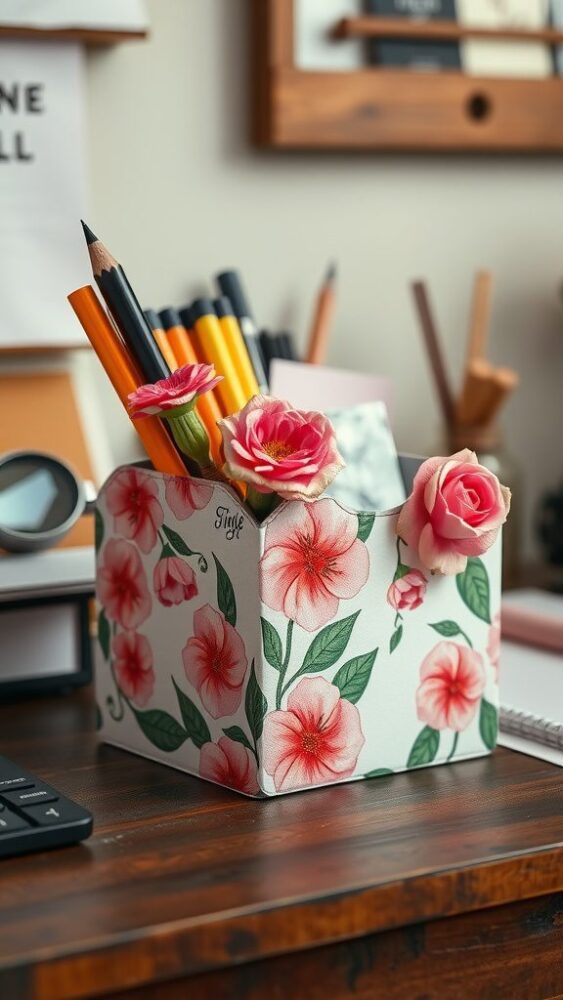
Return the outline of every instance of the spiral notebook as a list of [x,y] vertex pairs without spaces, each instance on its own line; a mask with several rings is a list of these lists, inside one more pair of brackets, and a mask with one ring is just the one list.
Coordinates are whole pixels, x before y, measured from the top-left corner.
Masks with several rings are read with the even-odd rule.
[[563,655],[559,652],[519,644],[504,640],[501,644],[499,737],[498,742],[502,745],[563,766]]

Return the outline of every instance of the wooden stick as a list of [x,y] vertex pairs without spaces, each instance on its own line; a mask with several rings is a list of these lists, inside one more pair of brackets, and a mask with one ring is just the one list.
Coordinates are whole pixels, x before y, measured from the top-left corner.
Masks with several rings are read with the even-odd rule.
[[492,289],[492,275],[490,271],[481,270],[475,274],[471,311],[471,316],[468,340],[467,357],[467,366],[476,359],[484,357],[490,318],[490,312]]
[[435,322],[432,315],[428,294],[425,282],[419,280],[412,283],[411,286],[420,323],[444,419],[448,427],[453,427],[455,414],[454,401]]
[[466,367],[464,380],[461,394],[457,404],[456,413],[456,420],[459,425],[475,426],[485,422],[493,395],[495,391],[494,384],[495,369],[486,361],[478,358],[468,363]]
[[519,384],[520,378],[518,373],[510,368],[497,368],[494,373],[494,392],[492,393],[486,418],[486,422],[492,422],[497,415],[500,408],[509,396]]
[[321,364],[325,363],[336,298],[334,289],[336,276],[336,264],[330,264],[325,279],[317,297],[313,319],[310,331],[306,360],[310,364]]
[[403,19],[364,15],[340,19],[332,31],[332,37],[338,39],[359,38],[387,38],[421,40],[457,41],[468,38],[528,42],[541,42],[552,45],[563,44],[563,31],[552,28],[532,28],[490,27],[466,25],[455,21]]

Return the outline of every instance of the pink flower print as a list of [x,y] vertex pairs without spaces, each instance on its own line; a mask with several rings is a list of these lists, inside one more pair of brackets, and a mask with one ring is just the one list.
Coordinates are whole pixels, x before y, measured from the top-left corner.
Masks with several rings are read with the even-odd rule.
[[120,539],[110,539],[104,547],[98,571],[98,581],[97,586],[98,598],[108,617],[125,629],[135,629],[150,615],[152,604],[142,563],[136,547],[130,543]]
[[357,516],[342,510],[330,497],[309,503],[294,502],[267,526],[264,553],[260,562],[260,586],[262,601],[274,610],[279,611],[308,631],[315,631],[336,617],[341,599],[350,599],[357,595],[367,581],[369,569],[369,555],[365,544],[357,539],[358,523]]
[[185,365],[161,380],[141,386],[128,396],[128,407],[133,419],[137,419],[183,408],[191,408],[198,396],[212,389],[224,378],[216,374],[212,365],[195,363]]
[[115,635],[112,641],[113,664],[119,688],[127,698],[134,702],[138,707],[144,707],[152,696],[155,683],[155,677],[152,652],[148,641],[146,637],[135,632],[129,631]]
[[266,772],[272,776],[277,791],[288,791],[312,785],[337,781],[352,776],[364,741],[358,709],[352,703],[340,697],[339,688],[320,677],[302,679],[288,696],[287,711],[275,711],[266,716],[263,735],[263,759]]
[[126,538],[135,541],[143,553],[149,553],[154,547],[157,541],[157,533],[163,522],[163,511],[158,499],[158,487],[151,478],[135,468],[127,468],[120,471],[115,475],[106,490],[106,500],[109,512],[114,516],[114,530]]
[[183,663],[187,679],[197,690],[202,703],[214,720],[234,713],[240,705],[244,680],[248,664],[243,641],[236,629],[227,622],[222,614],[207,604],[195,612],[193,619],[194,633],[188,640],[182,652]]
[[405,575],[396,579],[389,587],[387,595],[387,601],[396,611],[409,610],[414,610],[422,604],[427,586],[427,579],[418,569],[410,569]]
[[495,673],[495,679],[498,684],[498,674],[500,659],[501,647],[500,643],[501,639],[501,626],[500,613],[497,612],[493,619],[489,629],[487,649],[487,655]]
[[205,508],[211,499],[213,492],[212,487],[199,481],[193,477],[171,477],[166,480],[165,495],[166,501],[170,509],[178,520],[184,520],[190,517],[194,511]]
[[257,768],[255,758],[248,748],[224,736],[219,739],[217,744],[210,742],[205,744],[201,747],[199,770],[200,776],[214,782],[250,795],[258,795],[260,790],[257,778]]
[[419,719],[434,729],[439,730],[448,728],[456,732],[462,732],[473,720],[485,687],[485,673],[481,655],[473,650],[449,641],[442,641],[435,646],[422,662],[420,673],[421,682],[416,693],[417,714]]
[[153,581],[155,593],[160,603],[167,607],[179,604],[196,596],[198,592],[195,574],[192,568],[183,560],[174,556],[160,559],[154,568]]

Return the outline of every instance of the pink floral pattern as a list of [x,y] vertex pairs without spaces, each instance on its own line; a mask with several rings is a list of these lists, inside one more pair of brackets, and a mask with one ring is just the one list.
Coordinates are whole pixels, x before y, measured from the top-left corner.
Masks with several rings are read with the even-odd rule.
[[449,641],[442,641],[435,646],[423,660],[420,671],[420,683],[416,696],[418,718],[434,729],[438,730],[449,729],[459,732],[464,731],[472,721],[475,715],[485,688],[485,673],[481,655],[473,650]]
[[340,600],[354,598],[367,581],[369,570],[369,556],[365,544],[357,538],[358,528],[358,517],[342,509],[331,499],[326,498],[313,503],[293,503],[267,526],[264,553],[260,562],[260,588],[262,600],[269,608],[280,612],[309,632],[315,631],[336,617]]
[[248,748],[224,736],[219,739],[217,744],[210,742],[205,744],[201,749],[199,767],[200,776],[214,782],[239,791],[248,795],[255,796],[260,793],[257,775],[257,767],[255,758]]
[[160,603],[167,607],[173,606],[192,599],[198,594],[198,590],[194,571],[183,559],[173,556],[160,559],[154,568],[153,581],[154,591]]
[[110,539],[104,547],[98,569],[97,591],[99,599],[108,617],[125,629],[130,630],[138,628],[150,615],[152,603],[143,566],[138,551],[134,545],[121,539]]
[[420,606],[423,602],[427,586],[427,579],[418,569],[409,569],[406,574],[398,578],[390,585],[387,595],[387,601],[396,611],[409,610],[414,610]]
[[155,682],[155,677],[151,647],[146,637],[140,634],[130,631],[118,634],[113,639],[112,644],[113,664],[118,685],[123,694],[138,706],[143,707],[147,704],[153,693]]
[[173,513],[178,520],[184,520],[190,517],[195,511],[204,509],[211,499],[213,492],[212,487],[192,477],[174,477],[166,479],[165,494],[166,502]]
[[365,742],[357,707],[341,697],[339,689],[321,677],[302,679],[288,696],[287,709],[273,712],[266,716],[263,737],[263,759],[266,772],[273,776],[276,791],[288,791],[313,785],[342,780],[353,774],[361,750]]
[[490,663],[493,668],[495,674],[495,678],[498,684],[498,674],[500,661],[501,645],[501,626],[500,611],[494,617],[489,629],[487,649],[487,653]]
[[248,665],[244,644],[238,632],[218,611],[207,604],[195,612],[193,619],[193,636],[189,638],[183,650],[182,655],[186,677],[197,691],[203,705],[213,719],[218,719],[233,713],[238,709],[242,696],[242,689]]
[[135,541],[142,552],[149,553],[157,543],[158,530],[162,526],[164,517],[162,508],[158,498],[158,489],[156,484],[150,477],[134,467],[121,469],[112,479],[106,489],[106,500],[109,512],[113,515],[115,531],[130,540]]

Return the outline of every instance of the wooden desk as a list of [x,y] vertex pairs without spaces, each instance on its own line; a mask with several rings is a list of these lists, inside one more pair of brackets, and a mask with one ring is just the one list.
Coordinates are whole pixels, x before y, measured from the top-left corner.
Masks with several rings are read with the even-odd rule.
[[563,770],[502,749],[488,758],[264,801],[251,801],[124,752],[95,744],[93,701],[85,694],[0,708],[0,749],[94,811],[95,835],[82,846],[0,862],[0,997],[4,1000],[64,1000],[69,997],[208,998],[219,1000],[386,998],[534,1000],[563,994]]

